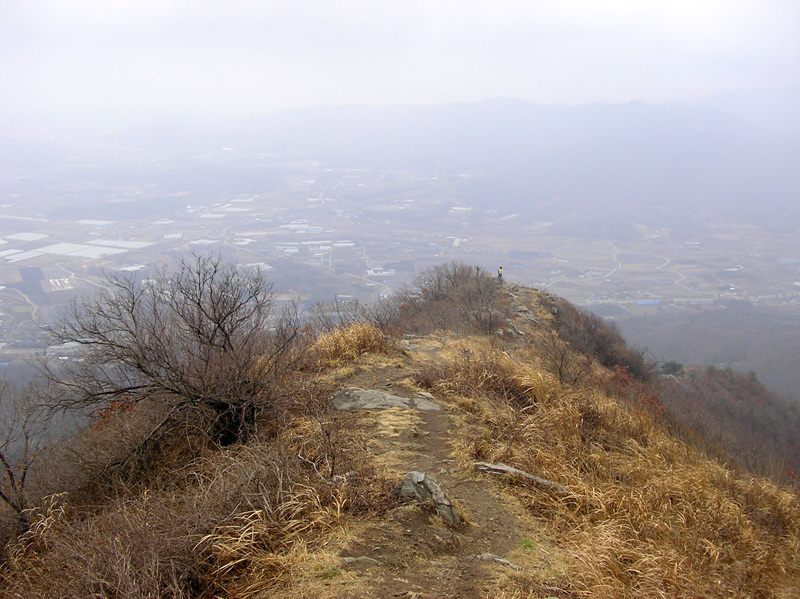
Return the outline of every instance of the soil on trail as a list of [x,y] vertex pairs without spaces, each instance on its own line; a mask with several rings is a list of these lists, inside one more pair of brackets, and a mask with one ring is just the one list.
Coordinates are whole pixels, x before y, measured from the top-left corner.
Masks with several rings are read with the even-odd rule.
[[[368,446],[371,456],[399,484],[409,471],[423,471],[436,480],[466,521],[463,525],[448,528],[429,506],[406,504],[393,509],[386,518],[359,527],[339,553],[351,582],[331,580],[327,586],[337,587],[336,596],[351,598],[388,598],[399,597],[476,599],[490,597],[500,579],[521,575],[534,561],[546,562],[553,553],[548,552],[542,529],[496,482],[465,468],[458,469],[453,453],[451,416],[445,404],[437,400],[442,409],[426,411],[398,408],[358,412],[355,418],[358,426],[364,427],[370,440]],[[411,397],[413,393],[401,380],[397,368],[359,373],[347,381],[347,386],[377,389],[402,397]]]

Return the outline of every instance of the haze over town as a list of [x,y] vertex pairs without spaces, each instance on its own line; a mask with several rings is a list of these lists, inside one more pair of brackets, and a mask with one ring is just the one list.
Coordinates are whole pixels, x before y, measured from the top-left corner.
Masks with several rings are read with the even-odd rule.
[[102,272],[140,272],[196,251],[221,252],[227,259],[272,270],[278,293],[312,302],[351,298],[374,302],[429,265],[455,259],[493,270],[503,264],[507,279],[547,289],[617,320],[633,342],[648,346],[657,360],[677,359],[751,370],[787,395],[800,383],[794,365],[800,349],[800,5],[792,1],[694,2],[5,2],[0,5],[0,286],[0,362],[8,369],[30,352],[48,348],[43,325],[77,294],[102,286]]

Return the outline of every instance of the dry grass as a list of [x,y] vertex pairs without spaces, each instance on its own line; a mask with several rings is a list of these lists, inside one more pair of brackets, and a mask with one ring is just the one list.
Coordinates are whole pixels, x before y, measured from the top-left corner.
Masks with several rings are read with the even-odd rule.
[[[541,538],[523,539],[507,557],[524,570],[497,573],[489,592],[500,599],[546,597],[629,598],[746,597],[783,599],[797,596],[800,585],[800,507],[797,496],[761,478],[735,474],[663,431],[634,396],[641,387],[563,385],[541,353],[523,348],[516,354],[497,351],[489,338],[414,339],[417,355],[402,354],[373,325],[358,323],[320,335],[308,350],[312,367],[289,376],[271,420],[252,442],[223,449],[197,445],[194,461],[179,468],[169,456],[158,462],[159,475],[145,485],[115,486],[116,496],[94,506],[77,506],[64,496],[50,498],[36,513],[30,530],[9,546],[0,576],[0,597],[84,598],[303,597],[368,596],[378,580],[341,569],[335,548],[347,545],[348,526],[390,508],[388,483],[371,466],[401,473],[400,451],[421,416],[400,409],[375,415],[326,413],[326,399],[338,376],[371,383],[395,377],[400,368],[420,365],[413,382],[449,403],[455,418],[454,453],[461,469],[471,470],[473,460],[503,462],[567,487],[571,493],[555,495],[520,479],[506,480],[501,490],[547,531]],[[390,450],[375,458],[368,457],[377,442]]]
[[511,403],[521,408],[552,400],[560,390],[557,381],[550,375],[539,369],[520,367],[520,363],[505,352],[493,351],[464,344],[459,356],[444,365],[432,363],[423,366],[416,375],[416,382],[422,386],[449,397],[466,396],[482,398],[507,404]]
[[795,597],[800,584],[800,504],[796,495],[761,478],[735,475],[664,432],[644,411],[624,400],[594,389],[575,390],[561,387],[555,379],[502,353],[475,354],[447,365],[422,369],[418,382],[461,409],[457,453],[464,456],[464,467],[472,460],[500,461],[569,487],[572,497],[559,497],[520,481],[508,482],[532,514],[541,518],[571,557],[570,584],[572,595],[590,597]]
[[[307,369],[281,378],[273,409],[264,412],[259,433],[250,442],[221,449],[197,433],[193,421],[177,422],[168,430],[170,442],[157,444],[160,452],[150,452],[154,464],[136,465],[139,478],[110,477],[98,491],[86,492],[84,479],[70,474],[77,492],[42,507],[34,516],[30,530],[8,546],[0,577],[0,597],[84,598],[89,597],[267,597],[304,574],[304,564],[317,563],[321,544],[358,517],[382,511],[391,503],[387,484],[363,458],[367,440],[351,423],[352,415],[327,415],[326,408],[331,385],[326,373],[312,374]],[[375,356],[392,352],[393,346],[374,326],[361,324],[320,335],[308,353],[318,368],[342,366],[368,352]],[[94,475],[136,443],[136,432],[145,429],[133,410],[107,419],[80,438],[81,447],[100,449]]]
[[344,327],[334,329],[319,336],[311,346],[310,353],[315,364],[318,369],[334,367],[338,367],[354,360],[359,356],[366,353],[386,354],[391,352],[394,348],[394,342],[386,337],[376,326],[370,323],[355,323]]
[[356,456],[365,440],[334,423],[299,418],[276,439],[214,452],[174,473],[172,484],[160,490],[152,489],[120,497],[92,510],[54,501],[37,512],[31,529],[8,548],[6,563],[0,575],[1,597],[83,598],[88,597],[171,597],[229,596],[244,597],[269,596],[269,591],[291,582],[312,548],[320,546],[323,538],[353,518],[385,507],[374,498],[388,495],[383,481]]
[[569,593],[570,584],[568,576],[568,568],[569,560],[564,551],[552,542],[541,538],[522,538],[518,543],[518,547],[503,557],[521,568],[520,572],[503,568],[492,583],[490,596],[494,599],[513,599],[572,596]]

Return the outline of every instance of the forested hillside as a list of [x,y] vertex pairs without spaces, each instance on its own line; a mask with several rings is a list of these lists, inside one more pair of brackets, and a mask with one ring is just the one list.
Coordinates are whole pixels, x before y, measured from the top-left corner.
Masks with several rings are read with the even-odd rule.
[[800,471],[800,406],[796,402],[783,399],[766,388],[753,372],[746,374],[727,369],[690,367],[662,378],[659,383],[659,396],[675,421],[689,428],[712,445],[716,445],[742,465],[754,471],[774,476],[793,476]]
[[727,368],[745,372],[754,371],[769,388],[788,398],[800,400],[800,373],[796,367],[796,357],[800,352],[800,318],[791,311],[763,306],[757,307],[742,301],[728,300],[718,302],[710,307],[681,310],[665,310],[645,316],[615,315],[616,322],[628,340],[645,347],[660,361],[677,361],[689,365],[718,367],[723,370]]

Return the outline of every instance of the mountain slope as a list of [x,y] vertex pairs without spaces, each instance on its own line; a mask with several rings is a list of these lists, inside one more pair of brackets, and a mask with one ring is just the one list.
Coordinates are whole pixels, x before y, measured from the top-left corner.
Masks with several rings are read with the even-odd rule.
[[[319,314],[303,361],[280,382],[279,403],[253,439],[224,448],[203,442],[196,421],[175,424],[173,435],[152,448],[140,471],[123,470],[104,483],[101,471],[92,485],[97,494],[51,497],[35,512],[31,528],[8,546],[2,574],[2,596],[73,597],[165,596],[290,597],[551,597],[793,597],[800,586],[800,501],[791,490],[709,460],[700,449],[672,436],[662,424],[663,408],[643,372],[637,377],[623,365],[636,363],[615,335],[547,293],[508,284],[472,268],[448,264],[417,278],[417,288],[367,312]],[[408,471],[423,471],[435,477],[466,523],[449,526],[433,504],[402,501],[395,490]],[[114,440],[144,416],[142,406],[109,411],[86,435],[91,448]],[[505,464],[538,478],[518,474],[502,477],[476,472],[475,462]],[[376,403],[343,411],[336,397],[361,389]]]
[[753,373],[746,375],[728,369],[702,368],[686,368],[679,376],[664,377],[660,384],[659,395],[675,421],[700,434],[711,443],[719,445],[728,455],[751,470],[769,475],[780,475],[787,472],[800,472],[800,448],[797,443],[800,433],[800,406],[797,402],[782,399],[759,382]]

